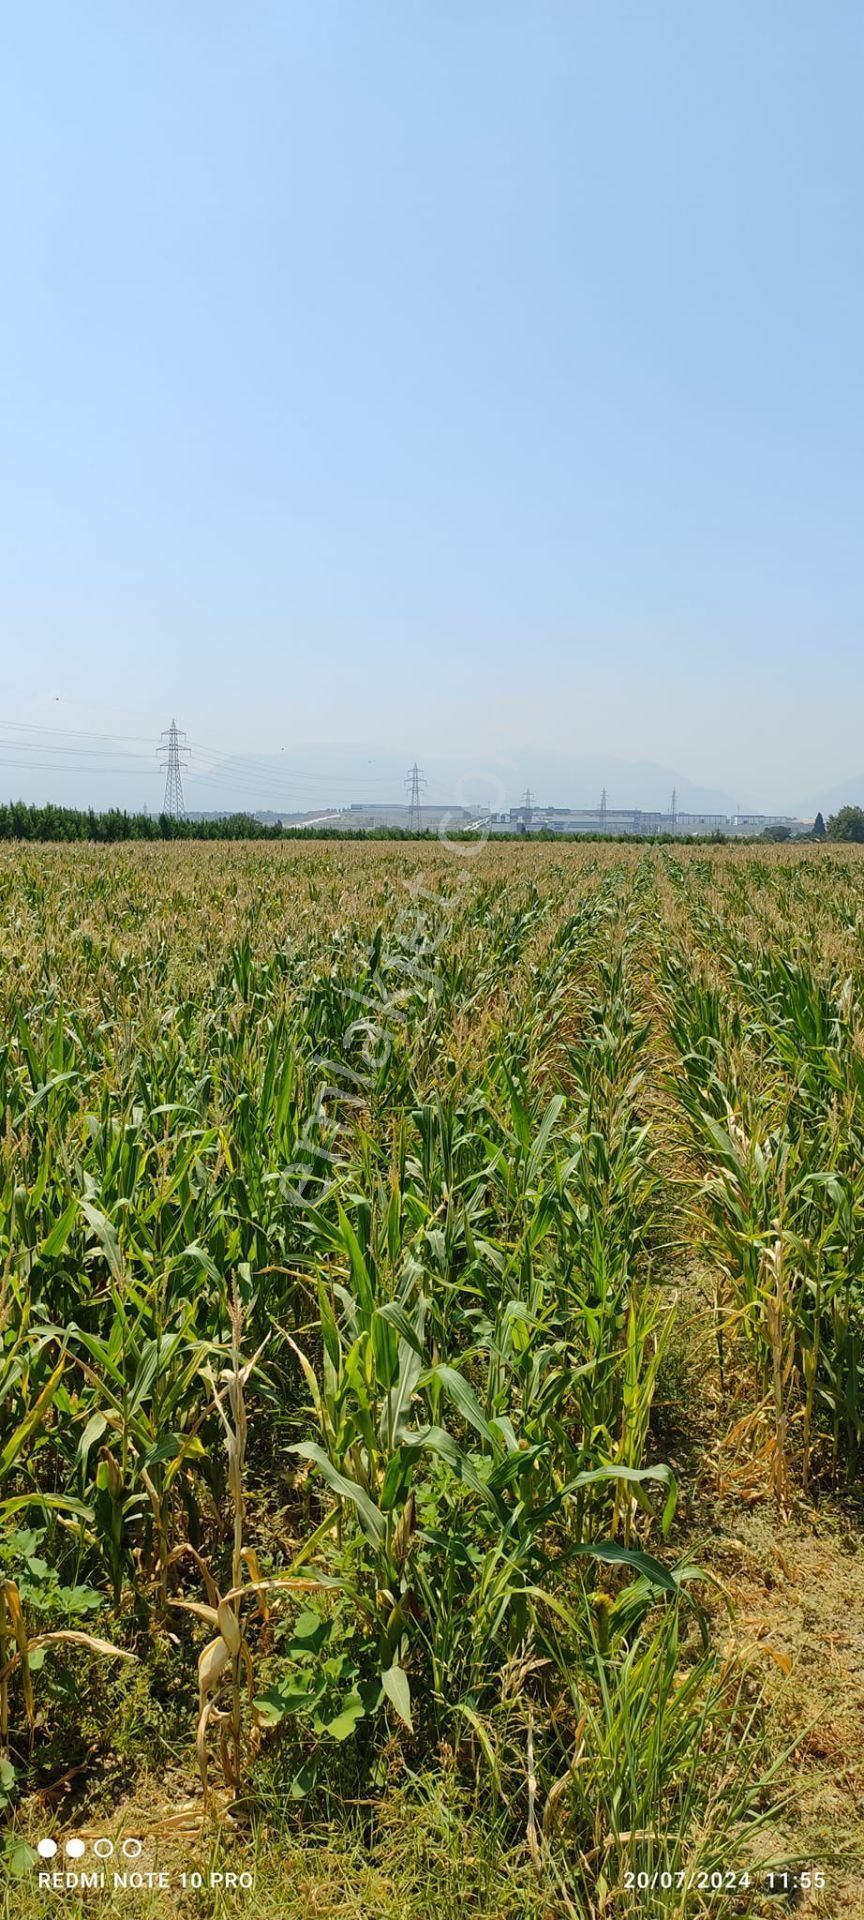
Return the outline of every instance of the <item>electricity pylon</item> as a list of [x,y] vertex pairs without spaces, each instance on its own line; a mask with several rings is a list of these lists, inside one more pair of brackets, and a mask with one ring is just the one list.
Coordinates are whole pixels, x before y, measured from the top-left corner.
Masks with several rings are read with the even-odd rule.
[[607,791],[604,785],[602,790],[599,813],[600,819],[600,828],[601,832],[606,832],[607,814]]
[[159,749],[164,756],[161,762],[161,768],[166,774],[163,810],[166,815],[178,819],[185,819],[185,809],[182,782],[183,756],[188,754],[189,748],[181,744],[181,738],[185,739],[184,731],[177,728],[176,721],[172,718],[169,728],[163,730],[162,739],[167,738],[167,747]]
[[426,785],[425,776],[415,761],[412,767],[407,773],[405,783],[409,796],[408,827],[409,832],[421,832],[421,791]]

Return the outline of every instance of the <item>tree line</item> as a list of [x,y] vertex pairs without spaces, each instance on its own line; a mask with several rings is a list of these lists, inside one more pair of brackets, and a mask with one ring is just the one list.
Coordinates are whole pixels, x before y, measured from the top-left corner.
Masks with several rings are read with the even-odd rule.
[[[184,840],[261,840],[272,841],[296,839],[347,840],[381,839],[432,840],[438,837],[433,829],[411,830],[392,825],[374,828],[310,826],[284,826],[279,822],[264,822],[245,812],[204,819],[178,818],[162,812],[156,815],[113,808],[102,811],[70,808],[51,803],[40,806],[19,801],[0,804],[0,841],[104,842]],[[480,838],[479,834],[455,832],[451,837]]]
[[239,813],[216,819],[181,819],[162,813],[155,815],[112,808],[103,811],[76,809],[50,803],[40,806],[17,801],[0,805],[0,840],[116,842],[134,840],[155,841],[179,839],[198,840],[279,839],[284,831],[280,825],[264,825],[249,814]]
[[[70,808],[50,803],[40,806],[19,801],[0,804],[0,841],[101,842],[187,840],[278,840],[293,839],[360,840],[364,839],[429,840],[438,838],[433,828],[414,831],[398,826],[362,828],[319,826],[284,826],[278,822],[265,823],[243,811],[211,819],[179,819],[163,812],[157,815],[114,808],[101,811]],[[766,840],[807,839],[864,842],[864,808],[847,804],[825,821],[819,812],[810,833],[796,835],[785,825],[769,827],[761,837]],[[579,840],[654,841],[682,844],[724,843],[728,836],[718,831],[699,836],[667,833],[604,835],[595,832],[578,835]],[[495,834],[496,840],[560,840],[563,836],[546,827],[536,832]],[[471,829],[451,833],[453,839],[475,840],[484,836]]]

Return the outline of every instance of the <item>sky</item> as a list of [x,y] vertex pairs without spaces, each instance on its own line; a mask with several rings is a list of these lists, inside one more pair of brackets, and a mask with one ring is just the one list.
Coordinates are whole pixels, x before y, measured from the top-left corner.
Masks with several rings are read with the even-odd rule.
[[0,795],[159,806],[158,735],[174,715],[189,737],[192,792],[226,766],[252,805],[256,756],[267,756],[266,806],[283,767],[294,799],[391,797],[413,759],[562,803],[611,768],[617,804],[649,804],[639,766],[781,812],[838,789],[864,800],[864,458],[864,116],[864,12],[857,0],[530,0],[182,0],[32,0],[3,12],[0,75],[3,291],[0,300]]

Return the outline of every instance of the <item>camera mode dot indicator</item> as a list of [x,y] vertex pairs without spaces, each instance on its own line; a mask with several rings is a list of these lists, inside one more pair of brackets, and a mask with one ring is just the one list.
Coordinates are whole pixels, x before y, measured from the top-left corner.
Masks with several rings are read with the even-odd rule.
[[86,1853],[86,1843],[79,1838],[74,1837],[66,1842],[64,1851],[67,1857],[74,1859],[79,1859]]
[[57,1842],[53,1839],[47,1837],[39,1840],[37,1844],[37,1853],[43,1859],[50,1859],[58,1852]]

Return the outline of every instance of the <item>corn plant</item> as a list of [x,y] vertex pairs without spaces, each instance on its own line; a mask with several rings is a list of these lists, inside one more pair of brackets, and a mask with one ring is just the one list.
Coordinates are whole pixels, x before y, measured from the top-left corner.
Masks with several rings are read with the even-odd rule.
[[[771,956],[771,926],[794,909],[770,861],[742,879],[705,855],[679,864],[612,848],[489,848],[462,874],[439,846],[21,848],[0,859],[0,1301],[0,1527],[35,1526],[57,1591],[98,1593],[117,1646],[131,1633],[144,1660],[166,1650],[199,1681],[190,1737],[208,1807],[254,1795],[271,1768],[282,1795],[326,1808],[384,1793],[387,1768],[445,1748],[505,1808],[502,1767],[530,1727],[534,1846],[543,1869],[599,1847],[610,1872],[623,1866],[623,1820],[648,1821],[637,1778],[661,1805],[680,1787],[681,1858],[691,1857],[705,1804],[686,1782],[697,1735],[724,1707],[706,1667],[681,1703],[676,1766],[664,1773],[657,1726],[677,1727],[672,1679],[680,1620],[696,1621],[694,1569],[676,1563],[676,1478],[657,1444],[653,1404],[678,1308],[668,1236],[670,1131],[691,1156],[688,1205],[714,1266],[721,1359],[746,1348],[776,1427],[777,1495],[787,1500],[799,1439],[821,1470],[826,1445],[845,1461],[860,1430],[861,1103],[858,926],[853,880],[837,881],[836,956],[814,960],[815,888],[802,888],[800,944],[784,969]],[[39,1631],[12,1571],[4,1590],[2,1673],[25,1728]],[[589,1836],[574,1732],[580,1721],[606,1829]]]

